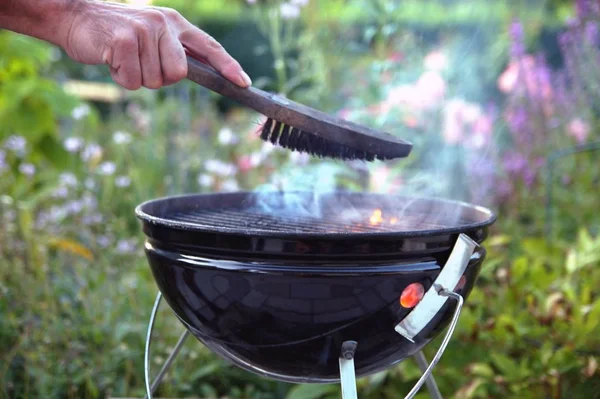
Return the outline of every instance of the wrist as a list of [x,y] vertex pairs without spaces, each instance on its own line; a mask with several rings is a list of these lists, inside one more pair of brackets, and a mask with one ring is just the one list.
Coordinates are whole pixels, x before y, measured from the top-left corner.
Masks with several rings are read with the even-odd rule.
[[94,0],[24,0],[17,2],[8,2],[9,6],[0,8],[0,28],[4,28],[19,33],[40,39],[61,47],[65,44],[72,21],[79,13],[94,2]]

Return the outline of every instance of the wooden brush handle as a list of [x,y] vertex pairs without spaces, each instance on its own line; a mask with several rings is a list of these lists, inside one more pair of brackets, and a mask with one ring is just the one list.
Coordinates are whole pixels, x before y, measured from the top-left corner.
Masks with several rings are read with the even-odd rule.
[[277,119],[275,115],[280,114],[282,106],[286,105],[289,101],[254,87],[243,88],[235,84],[221,75],[220,73],[210,66],[188,56],[188,71],[187,78],[192,81],[222,95],[237,101],[242,104],[247,106],[266,116]]
[[389,148],[397,156],[407,156],[413,145],[389,134],[368,128],[333,116],[290,100],[254,87],[242,88],[224,77],[217,71],[210,66],[188,56],[188,79],[215,92],[232,99],[258,112],[267,117],[287,125],[319,136],[330,141],[371,152],[383,154],[388,150],[389,144],[398,144]]

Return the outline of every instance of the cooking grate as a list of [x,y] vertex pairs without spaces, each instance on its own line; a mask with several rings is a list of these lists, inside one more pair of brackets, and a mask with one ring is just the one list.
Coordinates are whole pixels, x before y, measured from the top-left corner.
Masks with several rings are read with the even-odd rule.
[[[203,228],[221,228],[258,231],[266,233],[271,232],[324,233],[351,233],[392,232],[430,230],[446,228],[462,224],[459,220],[451,225],[443,222],[447,218],[433,217],[425,213],[413,214],[406,212],[402,215],[397,215],[392,212],[382,212],[385,218],[379,216],[373,208],[365,209],[354,209],[350,212],[325,215],[321,217],[304,216],[271,215],[258,210],[243,208],[225,209],[190,210],[177,212],[169,216],[171,220],[187,223],[191,223]],[[371,222],[372,216],[376,219]]]

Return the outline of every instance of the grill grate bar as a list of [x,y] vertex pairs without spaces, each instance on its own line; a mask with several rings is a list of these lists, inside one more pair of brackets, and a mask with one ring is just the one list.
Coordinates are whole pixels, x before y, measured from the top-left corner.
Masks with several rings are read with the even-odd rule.
[[[273,215],[250,209],[227,208],[229,209],[212,209],[197,211],[178,212],[169,216],[173,220],[201,225],[214,228],[227,228],[240,230],[247,229],[252,229],[270,232],[333,233],[394,232],[409,230],[430,230],[448,227],[446,224],[438,223],[425,213],[398,215],[396,223],[392,225],[388,222],[374,225],[368,221],[374,209],[355,210],[357,215],[361,215],[360,220],[353,220],[345,219],[334,212],[331,213],[336,216],[325,215],[321,218],[302,216]],[[334,219],[337,215],[341,219]]]

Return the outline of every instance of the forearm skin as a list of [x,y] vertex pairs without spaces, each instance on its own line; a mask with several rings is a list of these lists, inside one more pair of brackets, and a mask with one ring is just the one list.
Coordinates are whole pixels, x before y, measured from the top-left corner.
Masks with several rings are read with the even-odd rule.
[[61,46],[65,43],[72,16],[78,9],[85,6],[88,0],[0,0],[0,28],[9,30],[26,35],[38,38],[56,45]]

